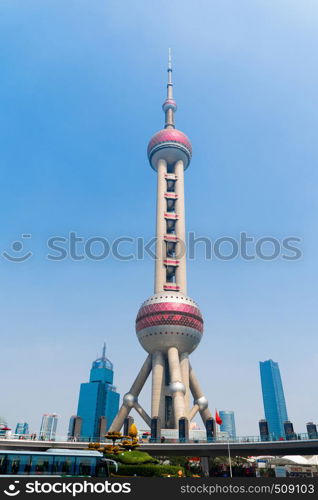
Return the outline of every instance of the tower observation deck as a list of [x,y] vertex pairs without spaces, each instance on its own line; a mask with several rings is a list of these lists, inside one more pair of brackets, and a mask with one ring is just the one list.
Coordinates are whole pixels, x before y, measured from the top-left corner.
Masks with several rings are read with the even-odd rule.
[[[165,127],[153,135],[149,142],[147,152],[150,164],[157,174],[156,246],[154,294],[141,305],[136,320],[136,331],[137,337],[143,348],[148,352],[148,356],[128,393],[124,396],[122,405],[111,427],[110,431],[119,431],[132,408],[136,410],[149,426],[152,418],[160,418],[161,427],[177,429],[180,418],[185,418],[190,422],[199,411],[204,422],[212,417],[208,404],[189,361],[189,355],[200,343],[203,333],[203,319],[198,305],[187,295],[185,209],[184,190],[184,173],[190,163],[192,155],[192,147],[189,138],[182,132],[175,128],[175,114],[177,107],[173,94],[171,54],[169,49],[167,95],[162,107],[165,115]],[[139,404],[138,397],[150,373],[152,373],[151,417]],[[190,391],[194,399],[193,406],[190,405]]]

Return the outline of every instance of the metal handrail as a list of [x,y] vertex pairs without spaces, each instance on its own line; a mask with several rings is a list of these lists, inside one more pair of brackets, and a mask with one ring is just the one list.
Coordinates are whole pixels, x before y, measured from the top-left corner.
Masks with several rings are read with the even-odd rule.
[[[260,443],[282,442],[301,441],[309,441],[317,438],[310,436],[306,433],[292,435],[292,439],[286,439],[276,438],[271,435],[268,436],[268,440],[260,436],[239,436],[235,438],[227,438],[217,436],[209,440],[192,438],[185,441],[188,443],[216,443],[223,444]],[[0,435],[0,440],[17,440],[43,442],[41,441],[50,442],[69,442],[88,443],[93,442],[110,443],[111,441],[104,438],[92,440],[91,438],[81,437],[77,439],[66,436],[61,436],[57,435],[54,439],[48,440],[37,437],[35,439],[31,439],[31,435],[22,435],[12,434],[10,435]],[[175,443],[179,442],[179,438],[165,438],[164,443]],[[151,442],[161,442],[160,439],[155,441],[151,439]]]

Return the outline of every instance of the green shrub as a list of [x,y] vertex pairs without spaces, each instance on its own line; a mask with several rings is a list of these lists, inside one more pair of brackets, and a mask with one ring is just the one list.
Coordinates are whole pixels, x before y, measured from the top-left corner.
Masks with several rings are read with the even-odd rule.
[[119,464],[118,472],[113,475],[126,476],[132,476],[137,475],[135,476],[152,477],[162,477],[167,475],[176,476],[179,470],[185,471],[183,468],[178,466],[164,465],[147,464],[143,465],[131,465]]
[[115,455],[109,454],[105,454],[105,458],[109,458],[114,460],[119,463],[130,465],[150,464],[151,463],[155,464],[159,461],[153,457],[146,452],[136,451],[125,451]]
[[158,463],[157,459],[154,459],[152,456],[145,452],[135,451],[128,452],[130,451],[117,455],[117,461],[123,464],[130,465],[134,465],[149,464],[154,463],[154,464]]

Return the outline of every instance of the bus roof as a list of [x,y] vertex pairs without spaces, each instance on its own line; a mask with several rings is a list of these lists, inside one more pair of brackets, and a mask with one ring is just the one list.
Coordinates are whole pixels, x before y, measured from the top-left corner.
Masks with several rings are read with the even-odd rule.
[[97,457],[101,457],[104,455],[96,450],[74,450],[55,448],[51,448],[45,451],[17,450],[4,449],[0,449],[0,455],[6,454],[25,455],[41,455],[48,456],[46,455],[69,456],[74,456]]

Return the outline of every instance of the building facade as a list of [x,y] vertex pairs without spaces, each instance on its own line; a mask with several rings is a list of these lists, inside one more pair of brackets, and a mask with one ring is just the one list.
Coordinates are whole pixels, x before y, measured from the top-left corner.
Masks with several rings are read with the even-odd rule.
[[27,422],[24,422],[22,421],[17,423],[15,431],[15,434],[20,435],[28,435],[29,433],[29,426]]
[[280,372],[278,363],[270,359],[260,363],[260,372],[263,400],[265,417],[267,421],[271,438],[274,439],[285,438],[284,422],[288,421],[284,392]]
[[52,414],[44,414],[42,418],[42,421],[39,435],[40,439],[45,440],[55,440],[58,421],[59,416],[55,413],[50,413]]
[[[98,439],[108,430],[114,419],[119,407],[119,400],[120,396],[113,384],[114,371],[113,370],[113,365],[106,356],[106,347],[104,343],[102,355],[93,362],[88,383],[81,383],[76,419],[80,419],[81,424],[80,437],[91,440]],[[74,426],[75,422],[74,420],[69,424]]]
[[222,420],[222,423],[220,427],[220,430],[227,433],[229,437],[233,439],[236,438],[236,437],[235,416],[233,411],[225,411],[221,410],[220,412],[219,410],[219,415]]

